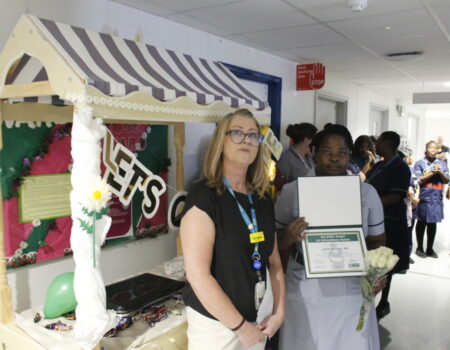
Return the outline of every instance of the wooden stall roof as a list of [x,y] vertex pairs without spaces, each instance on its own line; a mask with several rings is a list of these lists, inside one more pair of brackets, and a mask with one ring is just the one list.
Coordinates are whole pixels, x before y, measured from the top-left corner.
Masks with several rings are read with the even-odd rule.
[[29,15],[23,15],[19,21],[0,55],[0,98],[18,101],[58,104],[71,104],[82,100],[93,106],[94,114],[114,119],[141,121],[157,120],[171,122],[215,122],[228,113],[240,107],[249,108],[262,124],[270,124],[270,108],[266,102],[260,100],[242,84],[243,83],[221,63],[187,55],[149,45],[48,20]]

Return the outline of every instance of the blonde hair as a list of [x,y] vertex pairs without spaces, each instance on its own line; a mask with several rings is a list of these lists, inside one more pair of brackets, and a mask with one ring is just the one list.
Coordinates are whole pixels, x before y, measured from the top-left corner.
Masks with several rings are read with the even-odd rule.
[[[203,166],[203,176],[206,180],[206,184],[210,187],[216,189],[219,194],[223,194],[225,187],[223,181],[223,146],[225,137],[232,119],[236,116],[241,116],[253,119],[259,131],[261,130],[258,122],[251,112],[246,109],[238,109],[233,113],[227,114],[219,123],[216,128],[205,158]],[[248,168],[246,176],[247,187],[251,192],[255,192],[262,198],[265,192],[268,188],[269,182],[264,157],[264,151],[262,143],[259,147],[257,155],[254,161]]]

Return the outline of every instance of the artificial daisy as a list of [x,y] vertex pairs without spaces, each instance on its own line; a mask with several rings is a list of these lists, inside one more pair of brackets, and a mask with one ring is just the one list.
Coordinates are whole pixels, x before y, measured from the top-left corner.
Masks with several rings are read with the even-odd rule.
[[86,184],[82,191],[81,203],[82,207],[86,208],[88,212],[99,212],[106,207],[112,195],[111,191],[111,187],[107,184],[106,180],[96,177],[98,178],[94,179]]
[[33,227],[39,227],[41,224],[41,222],[39,218],[37,218],[33,220],[32,223]]
[[19,248],[15,250],[15,254],[13,255],[17,256],[21,256],[23,252],[22,249]]
[[20,248],[22,249],[26,249],[28,247],[28,243],[25,241],[21,241],[19,245]]

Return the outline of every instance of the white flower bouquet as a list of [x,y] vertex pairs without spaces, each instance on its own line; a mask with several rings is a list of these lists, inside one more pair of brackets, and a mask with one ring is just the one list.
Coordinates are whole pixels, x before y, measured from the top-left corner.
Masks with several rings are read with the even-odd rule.
[[376,249],[368,251],[365,259],[367,275],[361,279],[363,301],[361,307],[359,320],[356,329],[357,331],[361,331],[368,316],[368,313],[375,297],[373,289],[381,278],[394,268],[400,258],[393,254],[393,250],[383,246]]

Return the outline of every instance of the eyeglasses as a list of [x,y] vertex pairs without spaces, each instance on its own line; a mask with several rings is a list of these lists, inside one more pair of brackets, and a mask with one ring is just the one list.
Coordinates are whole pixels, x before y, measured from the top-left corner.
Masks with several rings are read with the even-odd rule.
[[246,133],[241,130],[235,129],[237,130],[229,130],[225,133],[230,136],[232,142],[236,144],[242,144],[244,141],[246,136],[247,138],[248,136],[249,142],[252,146],[259,146],[259,144],[263,141],[263,137],[261,134],[253,132],[247,133]]

